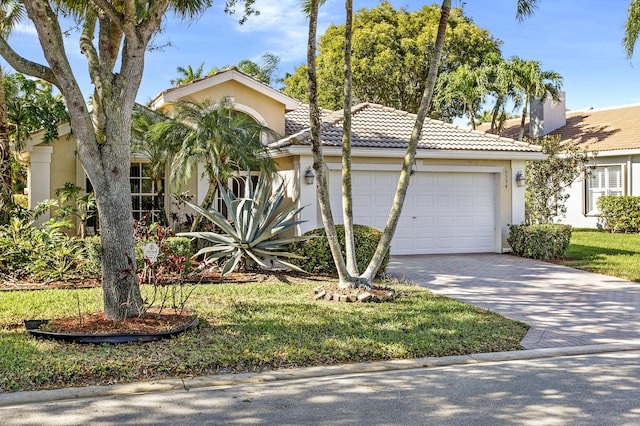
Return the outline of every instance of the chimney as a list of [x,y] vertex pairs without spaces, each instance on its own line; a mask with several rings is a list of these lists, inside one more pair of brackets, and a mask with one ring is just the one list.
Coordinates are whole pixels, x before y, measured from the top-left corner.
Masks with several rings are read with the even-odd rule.
[[566,125],[566,107],[565,92],[561,91],[559,94],[559,101],[554,101],[548,92],[544,103],[536,99],[531,99],[530,104],[530,126],[529,128],[530,138],[535,139],[546,135],[557,129]]

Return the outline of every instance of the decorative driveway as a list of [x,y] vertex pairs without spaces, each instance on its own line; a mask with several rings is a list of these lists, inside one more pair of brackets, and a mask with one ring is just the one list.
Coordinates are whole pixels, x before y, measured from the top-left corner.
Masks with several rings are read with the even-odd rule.
[[432,255],[392,256],[387,271],[391,275],[428,288],[435,293],[454,298],[498,313],[508,318],[525,322],[531,327],[521,344],[526,349],[560,347],[624,342],[640,339],[640,283],[583,271],[551,263],[522,258],[507,254],[472,254],[468,255]]

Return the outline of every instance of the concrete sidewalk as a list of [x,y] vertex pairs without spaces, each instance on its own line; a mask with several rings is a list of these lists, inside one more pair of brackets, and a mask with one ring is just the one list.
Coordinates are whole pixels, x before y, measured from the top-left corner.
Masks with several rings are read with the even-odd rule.
[[530,349],[616,343],[640,339],[640,284],[613,277],[587,272],[550,263],[503,254],[475,254],[471,255],[435,255],[393,256],[386,271],[392,275],[431,289],[435,293],[445,295],[498,313],[511,319],[523,321],[532,327],[521,343],[525,349]]

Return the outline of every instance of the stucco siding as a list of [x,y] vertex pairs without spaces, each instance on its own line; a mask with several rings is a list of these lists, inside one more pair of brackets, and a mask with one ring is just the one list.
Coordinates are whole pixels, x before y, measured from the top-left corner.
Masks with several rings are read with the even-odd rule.
[[[237,109],[246,113],[258,121],[264,119],[264,124],[279,135],[284,135],[284,114],[285,112],[283,104],[238,82],[231,80],[189,95],[188,99],[193,101],[200,102],[206,99],[217,102],[227,97],[233,98],[233,102]],[[259,117],[255,116],[254,111],[258,113]]]
[[[566,215],[557,219],[559,223],[569,224],[574,227],[585,228],[600,228],[600,221],[598,215],[587,212],[585,207],[587,186],[585,181],[586,176],[583,174],[569,187],[564,192],[570,196],[565,203],[566,211]],[[623,182],[624,195],[640,196],[640,154],[620,155],[613,155],[610,152],[597,155],[595,158],[589,161],[589,166],[594,167],[616,165],[622,166]]]

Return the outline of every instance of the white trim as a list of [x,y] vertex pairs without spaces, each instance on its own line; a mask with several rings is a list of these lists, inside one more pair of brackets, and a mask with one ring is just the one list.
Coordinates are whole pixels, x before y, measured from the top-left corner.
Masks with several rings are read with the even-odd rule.
[[[31,133],[29,138],[26,142],[23,151],[26,152],[31,152],[35,146],[39,145],[44,143],[45,129],[41,129],[32,133]],[[71,127],[69,122],[65,122],[58,125],[57,129],[58,133],[58,138],[62,138],[63,136],[71,134]]]
[[[236,111],[242,112],[258,122],[261,126],[268,127],[267,123],[263,116],[256,110],[244,104],[236,103],[232,103],[232,108]],[[260,136],[261,142],[264,146],[269,143],[269,138],[267,132],[262,131]]]
[[425,172],[452,172],[457,173],[461,172],[463,173],[467,172],[472,173],[502,173],[505,171],[504,167],[494,166],[475,166],[453,165],[435,165],[423,164],[427,160],[422,160],[422,166],[416,171]]
[[604,157],[627,156],[640,155],[640,147],[635,149],[614,150],[600,151],[588,151],[591,153],[596,152],[595,156],[590,159],[598,159]]

